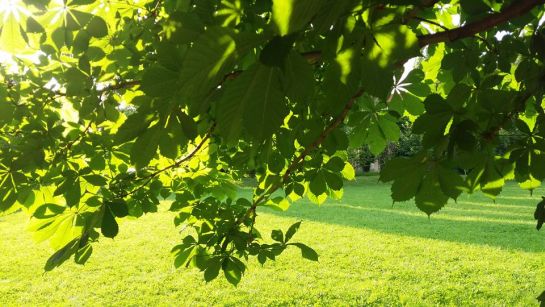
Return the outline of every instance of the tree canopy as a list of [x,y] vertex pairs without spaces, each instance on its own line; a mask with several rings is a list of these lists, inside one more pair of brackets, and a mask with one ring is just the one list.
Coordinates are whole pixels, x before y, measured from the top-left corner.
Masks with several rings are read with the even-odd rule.
[[[354,179],[354,170],[347,160],[347,148],[367,145],[374,155],[400,137],[399,120],[411,120],[414,133],[422,135],[422,149],[415,156],[392,159],[381,172],[380,181],[390,182],[393,202],[413,200],[418,208],[430,216],[461,194],[479,191],[494,199],[508,180],[516,180],[522,189],[534,190],[545,178],[545,113],[543,107],[545,56],[544,0],[412,0],[408,1],[340,0],[199,0],[9,0],[0,2],[0,43],[4,60],[0,70],[0,210],[4,215],[21,209],[30,215],[29,229],[37,241],[48,240],[55,251],[45,264],[45,270],[53,269],[72,257],[81,265],[92,255],[92,244],[102,237],[113,238],[119,233],[118,219],[156,212],[161,199],[170,199],[175,226],[183,232],[179,244],[172,249],[175,267],[194,266],[203,271],[206,282],[222,273],[235,286],[243,275],[248,257],[255,257],[262,264],[279,256],[287,248],[298,248],[306,259],[319,259],[314,249],[292,239],[301,223],[262,236],[254,222],[262,206],[286,211],[292,202],[305,197],[320,205],[329,197],[340,199],[344,180]],[[501,130],[516,132],[511,146],[501,155],[495,150]],[[257,182],[251,194],[234,184],[253,173]],[[545,220],[543,204],[535,212],[539,227]]]

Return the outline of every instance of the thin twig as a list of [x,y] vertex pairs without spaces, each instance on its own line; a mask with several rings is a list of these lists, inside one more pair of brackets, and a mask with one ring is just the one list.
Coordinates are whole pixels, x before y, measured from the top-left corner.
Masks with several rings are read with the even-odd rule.
[[146,176],[138,179],[140,180],[138,181],[145,180],[143,183],[129,192],[117,196],[124,198],[131,195],[135,193],[151,182],[153,179],[162,173],[167,171],[171,169],[180,167],[183,163],[193,158],[201,149],[210,137],[214,127],[213,125],[212,127],[201,141],[195,148],[193,151],[186,156],[181,158],[174,163],[170,165],[156,171]]
[[133,87],[141,84],[141,80],[132,80],[130,81],[125,81],[110,85],[100,90],[96,91],[100,94],[107,92],[123,89],[131,88]]
[[437,22],[420,17],[416,16],[415,15],[412,19],[418,20],[426,23],[434,25],[441,28],[442,29],[446,31],[451,31],[451,29]]
[[89,131],[90,130],[93,123],[94,122],[90,121],[81,133],[73,140],[69,142],[65,145],[63,149],[56,151],[53,157],[52,161],[54,161],[60,156],[66,155],[69,150],[76,144],[81,141],[84,137]]

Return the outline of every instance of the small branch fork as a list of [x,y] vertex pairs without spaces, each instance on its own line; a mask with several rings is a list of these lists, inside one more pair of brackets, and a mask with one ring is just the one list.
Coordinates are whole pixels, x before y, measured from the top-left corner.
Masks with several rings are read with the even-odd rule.
[[53,159],[51,160],[56,161],[57,157],[65,155],[68,151],[70,151],[72,147],[82,140],[86,134],[90,131],[93,123],[93,121],[90,121],[81,133],[73,140],[67,143],[64,147],[64,148],[58,151],[53,155]]
[[187,155],[181,158],[172,164],[156,171],[146,176],[138,179],[145,181],[137,187],[130,191],[117,196],[124,197],[129,196],[135,193],[144,187],[151,182],[154,178],[163,173],[169,170],[180,167],[184,163],[192,159],[203,147],[210,138],[214,128],[214,126],[212,126],[204,137],[196,147]]

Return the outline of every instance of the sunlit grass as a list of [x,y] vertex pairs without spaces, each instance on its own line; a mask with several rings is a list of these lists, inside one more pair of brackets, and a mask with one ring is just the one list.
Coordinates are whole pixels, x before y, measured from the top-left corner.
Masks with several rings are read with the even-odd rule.
[[286,228],[297,220],[303,220],[303,225],[294,240],[306,242],[320,253],[319,264],[300,259],[298,250],[290,250],[273,263],[268,263],[262,268],[253,260],[239,288],[234,288],[222,279],[205,285],[200,272],[193,270],[174,270],[169,250],[181,238],[172,225],[172,214],[163,211],[136,221],[125,221],[121,226],[120,236],[114,240],[102,239],[89,263],[84,268],[71,263],[43,276],[42,266],[51,252],[45,244],[35,245],[24,230],[25,216],[18,214],[0,219],[0,305],[66,304],[71,305],[258,305],[312,304],[325,305],[401,304],[416,305],[452,304],[457,305],[534,305],[536,296],[545,288],[545,233],[536,231],[532,212],[543,191],[536,191],[533,197],[510,184],[495,204],[482,196],[465,196],[429,219],[410,203],[396,204],[392,207],[388,186],[376,183],[376,177],[364,177],[347,187],[344,199],[338,202],[328,202],[320,208],[302,200],[285,213],[268,211],[257,216],[263,234],[274,228]]

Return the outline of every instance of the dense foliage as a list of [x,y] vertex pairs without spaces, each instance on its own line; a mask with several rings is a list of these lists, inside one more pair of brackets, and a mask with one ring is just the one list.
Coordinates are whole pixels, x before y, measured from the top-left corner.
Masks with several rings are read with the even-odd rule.
[[[321,205],[327,197],[341,198],[344,179],[354,179],[354,170],[347,161],[346,148],[368,145],[374,155],[401,136],[397,121],[405,115],[413,120],[413,132],[422,135],[422,150],[413,157],[392,159],[381,172],[381,181],[392,181],[392,199],[400,202],[414,198],[418,208],[430,215],[464,192],[481,191],[492,198],[499,194],[506,180],[515,179],[523,189],[535,189],[545,178],[545,114],[542,105],[545,47],[545,31],[540,26],[544,0],[377,1],[371,0],[274,0],[270,1],[156,0],[9,0],[0,2],[0,47],[15,56],[11,65],[4,65],[0,74],[0,211],[7,213],[22,209],[32,215],[29,227],[38,241],[48,240],[56,251],[44,267],[48,271],[73,256],[78,264],[86,262],[92,252],[92,244],[102,236],[112,238],[119,233],[118,220],[156,211],[161,199],[172,198],[171,210],[184,236],[173,250],[176,267],[194,265],[203,271],[205,280],[213,279],[222,271],[229,282],[237,284],[243,274],[247,257],[256,257],[262,264],[280,255],[287,248],[299,248],[306,259],[317,260],[318,256],[309,246],[291,241],[301,223],[271,233],[272,242],[263,239],[254,223],[260,207],[266,206],[283,210],[303,196]],[[234,183],[250,172],[256,173],[257,184],[251,197],[239,193]],[[504,129],[517,129],[518,137],[502,155],[497,155],[498,134]],[[469,170],[465,178],[456,169]]]

